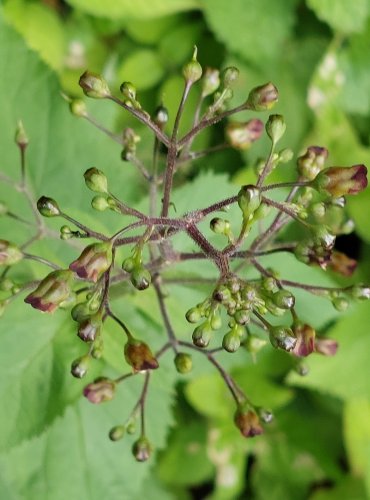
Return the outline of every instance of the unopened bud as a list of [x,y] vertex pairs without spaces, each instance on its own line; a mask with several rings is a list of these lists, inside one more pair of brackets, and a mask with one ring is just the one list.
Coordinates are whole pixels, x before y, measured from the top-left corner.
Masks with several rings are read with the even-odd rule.
[[135,288],[139,290],[143,290],[147,289],[150,285],[151,281],[151,275],[149,271],[143,267],[139,266],[135,266],[137,267],[134,267],[131,273],[130,278],[131,282]]
[[148,345],[140,340],[132,338],[129,338],[124,348],[124,352],[125,358],[128,364],[133,368],[134,372],[147,371],[145,370],[157,369],[159,365],[158,362],[152,353]]
[[253,143],[261,137],[263,130],[263,122],[258,119],[252,119],[246,122],[231,122],[227,125],[225,130],[226,138],[229,144],[235,149],[243,151],[249,149]]
[[278,155],[279,162],[284,163],[288,163],[293,157],[293,151],[290,149],[286,148],[282,150],[281,150]]
[[10,266],[15,264],[19,262],[23,257],[23,252],[14,244],[6,240],[0,240],[0,266]]
[[274,114],[276,115],[270,115],[268,120],[266,124],[266,131],[271,140],[274,145],[281,139],[285,132],[286,128],[286,124],[282,115]]
[[184,374],[189,373],[192,369],[192,358],[190,354],[180,352],[176,354],[174,361],[176,368],[176,369],[179,373]]
[[315,179],[319,172],[323,170],[325,165],[325,162],[328,156],[328,150],[325,148],[317,146],[310,146],[304,154],[297,159],[297,163],[299,174],[306,179],[311,180]]
[[295,298],[293,294],[287,290],[280,290],[275,293],[274,294],[272,299],[275,304],[280,308],[285,309],[290,309],[294,306],[295,302]]
[[272,109],[271,108],[275,105],[278,100],[278,91],[276,87],[270,82],[252,89],[247,99],[246,104],[250,110],[261,111]]
[[168,121],[169,117],[168,110],[167,108],[161,105],[160,104],[155,111],[154,117],[153,119],[156,124],[161,128],[165,126]]
[[202,348],[206,348],[209,344],[210,341],[212,337],[212,329],[209,323],[209,322],[206,321],[194,329],[192,336],[193,344],[198,347]]
[[85,342],[93,342],[100,332],[102,324],[102,317],[100,312],[96,314],[91,316],[82,322],[81,323],[78,330],[78,337]]
[[128,99],[132,101],[135,101],[136,99],[136,87],[130,82],[123,82],[120,86],[120,92]]
[[243,213],[243,218],[247,220],[257,209],[260,206],[262,197],[259,188],[253,185],[246,185],[241,188],[238,194],[238,204]]
[[93,208],[98,211],[104,211],[109,208],[110,208],[106,198],[103,196],[96,195],[92,200],[91,203],[92,208]]
[[95,192],[102,193],[108,193],[108,184],[107,179],[104,173],[96,168],[93,167],[89,169],[84,173],[85,183],[87,187],[91,190]]
[[98,404],[112,400],[115,394],[115,382],[107,378],[101,377],[93,382],[87,385],[83,390],[83,394],[90,402],[94,404]]
[[230,66],[232,67],[227,67],[224,71],[222,75],[222,79],[223,85],[226,89],[232,86],[238,78],[239,76],[239,70],[235,67]]
[[220,84],[219,70],[211,68],[207,68],[204,75],[202,82],[202,96],[203,98],[214,93],[218,88]]
[[349,303],[349,302],[346,298],[342,297],[337,297],[332,300],[332,303],[335,309],[340,312],[344,312],[348,309]]
[[88,115],[85,102],[81,99],[72,99],[69,105],[70,110],[72,114],[78,117],[85,117]]
[[367,169],[365,165],[355,165],[351,167],[331,167],[325,169],[319,173],[312,183],[312,186],[320,192],[330,195],[336,198],[346,195],[355,195],[362,191],[366,188],[368,183],[367,176]]
[[210,228],[214,233],[226,235],[230,233],[230,222],[227,220],[218,217],[214,218],[210,221]]
[[81,75],[79,80],[79,84],[83,91],[88,97],[97,98],[106,98],[110,96],[110,91],[107,83],[104,78],[100,75],[87,71]]
[[118,426],[114,426],[109,432],[109,439],[114,442],[122,439],[124,435],[126,430],[125,426],[121,425],[116,425]]
[[54,199],[48,197],[42,196],[37,202],[37,208],[41,215],[45,217],[53,217],[58,216],[62,213],[61,212],[57,203]]
[[20,119],[19,121],[16,130],[15,137],[15,141],[18,146],[22,149],[26,148],[29,142],[29,140],[27,136],[24,128],[23,123]]
[[249,409],[238,408],[234,416],[234,421],[237,428],[239,429],[243,436],[247,438],[262,434],[263,430],[258,416],[253,410]]
[[370,285],[361,284],[357,284],[352,287],[350,292],[352,297],[359,300],[369,300],[370,298]]
[[202,315],[200,309],[197,307],[193,307],[186,312],[186,318],[189,323],[195,323],[199,322],[202,317]]
[[76,378],[83,378],[86,374],[88,371],[90,360],[89,356],[83,356],[73,361],[71,365],[71,374]]
[[223,338],[222,345],[223,349],[230,353],[232,353],[236,352],[239,348],[241,343],[240,336],[233,328],[232,330],[225,334]]
[[289,352],[289,351],[293,350],[297,342],[297,338],[295,337],[293,332],[290,328],[282,326],[278,326],[274,327],[270,327],[269,334],[270,341],[273,347],[282,349]]
[[200,79],[202,75],[202,68],[198,61],[197,60],[197,48],[195,45],[192,60],[186,64],[185,65],[182,70],[184,78],[185,78],[186,82],[190,83],[194,83]]
[[152,449],[150,443],[146,437],[145,436],[141,436],[138,440],[134,442],[132,449],[132,452],[135,459],[139,462],[143,462],[147,461],[150,457],[152,452]]

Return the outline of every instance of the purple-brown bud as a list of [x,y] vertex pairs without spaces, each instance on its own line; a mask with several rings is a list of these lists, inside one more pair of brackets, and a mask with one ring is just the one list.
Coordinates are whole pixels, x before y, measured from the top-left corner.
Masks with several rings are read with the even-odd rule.
[[83,390],[83,394],[91,403],[95,404],[99,404],[103,402],[109,401],[113,399],[115,392],[115,382],[107,378],[97,378],[93,383],[88,384]]
[[328,156],[328,151],[326,148],[317,146],[310,146],[304,154],[297,159],[297,163],[299,174],[306,179],[311,180],[315,179],[319,172],[323,170],[325,165],[325,162]]
[[10,266],[15,264],[23,258],[23,254],[21,250],[17,246],[10,242],[6,240],[0,240],[0,266],[4,265],[5,266]]
[[158,362],[152,353],[148,345],[140,340],[132,338],[129,338],[124,348],[124,355],[127,362],[133,368],[134,372],[138,372],[153,369],[157,369],[159,365]]
[[254,411],[250,410],[245,410],[241,408],[238,408],[234,416],[234,421],[236,426],[240,431],[243,436],[247,438],[262,434],[264,432],[262,427],[258,415]]
[[69,268],[76,273],[79,277],[88,279],[96,282],[104,272],[108,270],[112,262],[112,243],[108,241],[104,242],[94,243],[86,247],[81,254],[80,257],[70,264]]
[[317,352],[326,356],[333,356],[336,354],[338,347],[338,342],[332,339],[326,338],[316,338],[315,341],[314,348],[315,352]]
[[312,184],[313,187],[319,191],[337,198],[349,194],[355,195],[362,191],[366,188],[368,183],[367,176],[367,169],[365,165],[359,164],[361,165],[355,165],[351,167],[331,167],[326,169],[319,173]]
[[262,121],[258,119],[252,119],[246,122],[229,122],[225,130],[226,138],[229,144],[234,148],[238,150],[246,150],[250,148],[253,142],[254,142],[260,138],[263,132],[264,126]]
[[315,337],[316,333],[314,329],[310,325],[306,324],[299,324],[293,328],[293,332],[297,338],[297,342],[291,352],[298,357],[306,357],[314,351],[315,347]]
[[102,323],[102,317],[101,312],[99,312],[89,317],[80,323],[78,331],[78,337],[85,342],[93,342],[99,334],[101,329]]
[[272,109],[271,108],[275,105],[278,100],[278,91],[276,87],[270,82],[263,85],[256,87],[252,89],[247,99],[246,104],[250,110],[261,111]]
[[353,274],[356,269],[357,265],[357,261],[345,255],[344,253],[334,250],[331,255],[329,262],[327,264],[327,268],[344,276],[349,277]]
[[31,306],[44,312],[50,313],[55,311],[62,303],[68,299],[71,293],[71,288],[73,277],[73,273],[68,270],[57,270],[59,271],[54,271],[47,275],[40,283],[37,288],[24,299],[25,302],[30,304]]

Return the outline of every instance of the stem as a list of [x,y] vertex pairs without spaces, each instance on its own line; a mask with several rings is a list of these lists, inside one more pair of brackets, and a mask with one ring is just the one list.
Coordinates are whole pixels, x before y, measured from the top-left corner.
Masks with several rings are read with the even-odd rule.
[[286,182],[271,184],[264,186],[261,187],[260,190],[262,192],[268,191],[273,189],[291,187],[295,188],[298,187],[308,187],[312,184],[311,181],[296,181],[294,182]]
[[225,256],[209,243],[208,241],[194,224],[187,226],[186,230],[188,234],[191,238],[204,252],[208,258],[212,258],[220,271],[222,276],[228,275],[229,271],[229,266],[227,257]]
[[116,134],[115,134],[97,122],[91,115],[87,114],[82,117],[84,118],[95,127],[106,135],[114,141],[121,145],[122,146],[123,145],[123,141],[121,137]]
[[111,310],[108,304],[105,304],[105,308],[108,316],[112,318],[124,331],[126,335],[128,340],[133,340],[133,336],[124,322],[117,317]]
[[308,228],[312,227],[311,226],[311,225],[306,222],[299,217],[295,212],[291,210],[281,203],[277,202],[265,197],[262,197],[262,201],[267,205],[271,206],[285,213],[298,222]]
[[159,305],[161,314],[167,333],[170,343],[175,353],[177,353],[176,343],[177,345],[177,339],[170,321],[166,305],[164,300],[164,296],[161,287],[161,279],[158,274],[153,277],[153,283]]
[[272,143],[269,155],[264,167],[258,178],[256,186],[260,188],[262,186],[263,182],[267,176],[268,176],[271,171],[273,154],[274,154],[275,145],[276,144]]
[[96,232],[86,226],[63,212],[62,213],[61,211],[60,216],[77,227],[83,231],[90,237],[96,238],[96,239],[104,241],[108,240],[108,238],[104,235],[98,232]]
[[38,256],[26,253],[23,253],[23,257],[26,259],[36,261],[40,263],[44,264],[56,270],[58,270],[62,269],[61,267],[46,259]]

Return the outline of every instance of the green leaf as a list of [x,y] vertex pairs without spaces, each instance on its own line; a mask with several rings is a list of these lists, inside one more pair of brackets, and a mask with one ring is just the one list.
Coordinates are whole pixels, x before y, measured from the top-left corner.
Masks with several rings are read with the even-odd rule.
[[344,435],[352,473],[356,476],[368,477],[370,469],[370,428],[369,424],[370,420],[370,400],[365,398],[350,400],[346,402],[344,410]]
[[[41,3],[31,2],[20,0],[8,0],[5,4],[4,12],[7,19],[24,38],[29,47],[38,52],[43,60],[51,67],[55,70],[61,70],[63,64],[63,60],[65,47],[65,36],[61,22],[54,10]],[[29,77],[25,82],[29,83]]]
[[297,0],[276,0],[272,2],[268,0],[235,0],[228,2],[221,0],[203,0],[203,4],[205,17],[216,37],[225,44],[231,52],[236,53],[257,64],[262,65],[277,56],[283,48],[284,43],[291,33],[295,19],[294,10],[297,4]]
[[328,330],[327,335],[339,342],[339,349],[335,356],[324,358],[319,355],[313,355],[305,360],[311,372],[305,377],[300,377],[293,373],[289,375],[288,380],[291,384],[318,390],[338,397],[345,400],[349,400],[368,396],[370,389],[370,367],[368,361],[368,354],[370,347],[370,336],[368,335],[369,309],[368,303],[357,304],[353,312],[340,319],[336,325]]
[[349,33],[362,31],[369,13],[369,4],[368,0],[358,0],[349,2],[346,0],[307,0],[307,4],[315,13],[319,19],[329,24],[331,28],[343,33]]
[[142,19],[149,19],[184,11],[199,8],[199,0],[140,0],[133,2],[130,0],[107,0],[103,3],[99,0],[68,0],[68,3],[75,8],[96,16],[106,17],[115,19],[119,18]]
[[120,82],[129,81],[133,83],[138,90],[145,90],[152,87],[162,79],[164,71],[160,57],[158,56],[156,52],[148,49],[141,49],[131,53],[118,68],[118,78]]

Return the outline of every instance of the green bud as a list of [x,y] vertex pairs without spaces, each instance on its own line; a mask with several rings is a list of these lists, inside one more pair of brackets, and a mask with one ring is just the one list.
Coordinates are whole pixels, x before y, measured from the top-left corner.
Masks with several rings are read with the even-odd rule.
[[88,370],[89,366],[90,360],[89,356],[86,355],[79,358],[73,361],[71,365],[71,374],[76,378],[83,378],[86,374]]
[[210,325],[213,331],[214,330],[219,330],[222,326],[222,321],[221,317],[219,313],[214,313],[210,319]]
[[214,93],[218,88],[220,84],[219,71],[216,69],[211,68],[207,68],[204,75],[202,82],[202,97],[204,98]]
[[336,238],[335,235],[331,234],[326,226],[322,225],[318,225],[320,226],[316,226],[313,230],[313,234],[315,242],[319,244],[326,250],[331,250],[334,246]]
[[83,91],[88,97],[97,98],[105,98],[110,97],[111,94],[107,83],[103,77],[97,74],[87,71],[81,75],[79,80],[79,84]]
[[273,294],[273,301],[279,308],[286,309],[290,309],[294,306],[295,302],[295,298],[293,294],[287,290],[280,290]]
[[326,212],[326,207],[324,203],[320,202],[318,203],[314,203],[310,208],[312,214],[315,218],[316,220],[321,221],[322,221],[325,216]]
[[122,263],[122,269],[127,272],[130,273],[132,272],[135,266],[135,262],[134,258],[130,257],[129,257],[125,259],[124,260]]
[[239,348],[241,343],[240,336],[233,328],[232,330],[225,334],[223,338],[222,345],[223,349],[230,353],[236,352]]
[[370,285],[361,284],[357,284],[352,287],[350,292],[352,297],[359,300],[369,300],[370,298]]
[[132,101],[135,101],[136,99],[136,89],[134,85],[130,82],[123,82],[120,86],[120,92],[128,99]]
[[73,320],[79,323],[81,323],[90,317],[91,313],[87,303],[83,302],[84,303],[79,303],[74,306],[71,310],[71,316]]
[[270,82],[252,89],[247,99],[246,104],[249,109],[257,111],[262,111],[270,109],[275,105],[278,100],[278,91],[276,87]]
[[135,459],[139,462],[143,462],[147,461],[150,457],[152,450],[150,443],[146,437],[145,436],[141,436],[137,441],[135,441],[132,448],[132,452]]
[[89,169],[84,173],[85,183],[87,187],[91,190],[95,192],[102,193],[108,193],[108,184],[107,179],[104,173],[96,168],[93,167]]
[[101,335],[97,336],[99,337],[96,337],[93,343],[91,352],[91,356],[95,359],[99,359],[102,357],[104,350],[104,344],[103,339]]
[[239,76],[239,70],[235,67],[229,67],[224,70],[222,77],[223,84],[225,88],[228,88],[232,86],[238,78]]
[[266,124],[266,131],[271,140],[274,145],[281,139],[285,132],[286,128],[286,124],[282,115],[275,114],[277,115],[270,115],[268,120]]
[[190,83],[194,83],[200,79],[202,75],[202,68],[198,61],[197,60],[197,48],[195,45],[192,60],[186,64],[185,65],[182,70],[184,78],[185,78],[186,82]]
[[12,290],[14,286],[14,283],[10,278],[4,277],[0,279],[0,291],[7,292],[8,292]]
[[343,312],[347,310],[349,305],[349,304],[348,300],[343,297],[337,297],[332,300],[332,305],[333,303],[334,308],[340,312]]
[[217,301],[217,302],[226,303],[231,299],[231,292],[227,286],[225,285],[220,285],[214,290],[213,295],[213,299]]
[[135,434],[136,430],[136,422],[135,420],[131,420],[126,427],[126,429],[127,433],[131,435]]
[[235,313],[234,318],[237,324],[240,325],[245,325],[250,322],[250,315],[249,311],[245,310],[240,310]]
[[57,203],[54,199],[43,196],[37,201],[37,208],[41,215],[45,217],[52,217],[59,216],[61,213],[60,209]]
[[15,264],[19,262],[23,257],[23,252],[14,244],[6,240],[0,240],[0,266],[10,266]]
[[195,323],[199,322],[202,317],[202,315],[200,309],[197,307],[193,307],[187,311],[185,316],[188,322],[191,323]]
[[85,102],[81,99],[72,99],[69,105],[70,110],[72,114],[78,117],[85,117],[88,115]]
[[250,354],[255,354],[259,352],[267,343],[267,341],[256,336],[251,334],[249,334],[245,342],[245,346],[248,352],[252,353]]
[[73,231],[71,230],[69,226],[65,225],[63,225],[60,229],[60,238],[64,240],[67,240],[73,237],[74,235]]
[[214,233],[219,234],[228,235],[230,232],[230,222],[227,220],[217,217],[213,218],[210,222],[210,228]]
[[102,325],[102,316],[99,312],[89,317],[80,323],[78,331],[78,337],[85,342],[93,342],[100,332]]
[[278,157],[279,162],[284,163],[288,163],[293,157],[293,152],[291,149],[285,148],[279,152]]
[[293,331],[290,328],[283,326],[270,327],[269,335],[270,341],[273,347],[282,349],[289,352],[294,349],[295,345],[296,345],[297,339],[294,335]]
[[151,275],[149,271],[143,267],[139,266],[135,266],[131,272],[130,280],[133,285],[133,286],[139,290],[143,290],[147,289],[150,285],[151,281]]
[[121,425],[117,425],[112,428],[111,429],[109,432],[109,439],[114,442],[122,439],[124,435],[126,430],[125,426]]
[[26,134],[23,124],[21,120],[19,120],[16,130],[15,137],[15,141],[18,146],[22,149],[26,148],[29,142],[29,140]]
[[212,337],[212,330],[208,321],[206,321],[194,329],[192,336],[193,344],[201,348],[206,348],[209,344],[210,341]]
[[241,188],[238,194],[238,204],[243,213],[243,218],[248,220],[253,213],[257,210],[261,203],[261,194],[259,188],[253,185],[246,185]]
[[103,196],[97,195],[92,199],[91,204],[92,208],[93,208],[98,211],[104,211],[109,208],[109,205],[106,198]]
[[192,358],[190,354],[184,353],[180,352],[176,354],[174,361],[176,368],[176,369],[179,373],[184,374],[189,373],[192,369]]
[[154,120],[154,121],[160,128],[164,127],[168,121],[169,117],[168,110],[167,108],[161,105],[160,106],[159,105],[155,111]]

